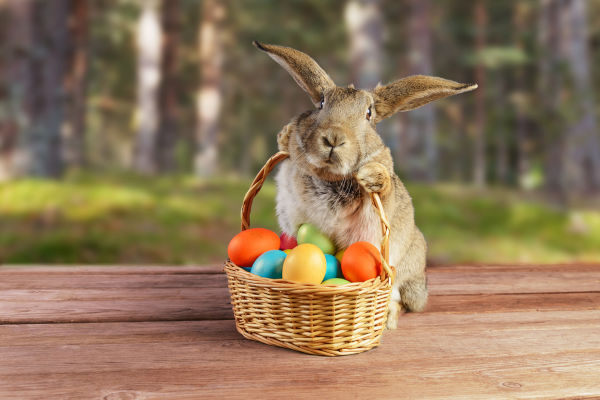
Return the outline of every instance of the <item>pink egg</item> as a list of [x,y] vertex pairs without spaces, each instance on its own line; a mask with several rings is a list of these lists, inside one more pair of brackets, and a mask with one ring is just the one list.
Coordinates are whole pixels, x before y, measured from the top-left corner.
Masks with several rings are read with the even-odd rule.
[[284,250],[291,249],[295,248],[297,246],[297,242],[296,238],[292,236],[288,236],[287,234],[283,233],[281,233],[280,238],[280,250]]

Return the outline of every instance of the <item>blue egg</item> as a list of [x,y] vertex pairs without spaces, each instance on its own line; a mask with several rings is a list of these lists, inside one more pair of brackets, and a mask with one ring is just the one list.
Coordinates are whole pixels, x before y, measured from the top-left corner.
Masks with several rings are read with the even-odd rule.
[[323,281],[334,278],[338,278],[343,277],[341,270],[339,261],[337,259],[334,255],[325,254],[326,262],[326,272]]
[[280,250],[271,250],[264,253],[257,258],[253,264],[250,272],[259,276],[272,279],[282,279],[282,270],[284,261],[287,255],[286,253]]

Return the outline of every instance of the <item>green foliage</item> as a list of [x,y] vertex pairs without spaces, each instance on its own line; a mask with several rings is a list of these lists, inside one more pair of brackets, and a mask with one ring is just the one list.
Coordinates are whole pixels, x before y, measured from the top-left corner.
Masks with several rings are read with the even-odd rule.
[[[502,189],[488,190],[484,192],[457,185],[439,185],[435,187],[417,186],[409,186],[415,204],[417,225],[421,227],[428,241],[430,248],[430,255],[433,259],[444,262],[470,261],[485,262],[563,262],[577,260],[596,260],[600,258],[600,226],[598,222],[600,212],[596,210],[576,211],[558,210],[517,193]],[[578,228],[573,222],[573,215],[580,215],[582,228]]]
[[[92,175],[71,176],[63,183],[37,180],[24,180],[0,186],[0,263],[168,263],[183,264],[216,261],[224,257],[228,240],[239,228],[239,209],[241,201],[249,183],[231,178],[200,182],[190,177],[168,177],[152,179],[131,175],[113,175],[100,177]],[[276,228],[272,213],[274,206],[274,187],[267,186],[257,200],[253,214],[260,225],[272,229]]]
[[[227,242],[239,229],[239,212],[242,199],[249,185],[247,180],[230,177],[199,182],[190,176],[176,176],[149,178],[125,174],[96,175],[79,174],[70,176],[63,182],[28,179],[0,185],[0,263],[35,263],[180,264],[220,262],[225,259]],[[600,259],[600,210],[561,211],[512,191],[497,189],[483,192],[460,185],[408,185],[415,205],[417,223],[428,239],[430,259],[437,262],[557,262]],[[252,225],[278,230],[274,209],[275,186],[269,181],[253,203]]]

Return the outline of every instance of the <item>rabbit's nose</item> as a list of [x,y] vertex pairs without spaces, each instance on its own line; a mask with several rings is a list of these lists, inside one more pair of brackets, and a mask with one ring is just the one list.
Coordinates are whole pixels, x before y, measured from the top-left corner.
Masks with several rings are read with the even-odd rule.
[[338,147],[344,144],[344,139],[343,135],[340,134],[335,132],[328,132],[327,134],[323,135],[322,140],[325,146],[334,149],[332,148]]

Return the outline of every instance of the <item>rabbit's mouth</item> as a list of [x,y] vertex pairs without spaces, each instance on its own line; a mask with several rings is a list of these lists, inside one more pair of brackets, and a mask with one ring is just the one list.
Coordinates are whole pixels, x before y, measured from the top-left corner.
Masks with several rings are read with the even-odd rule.
[[332,158],[319,159],[309,156],[307,161],[314,173],[321,179],[329,181],[337,181],[345,179],[352,175],[352,170],[340,160]]

